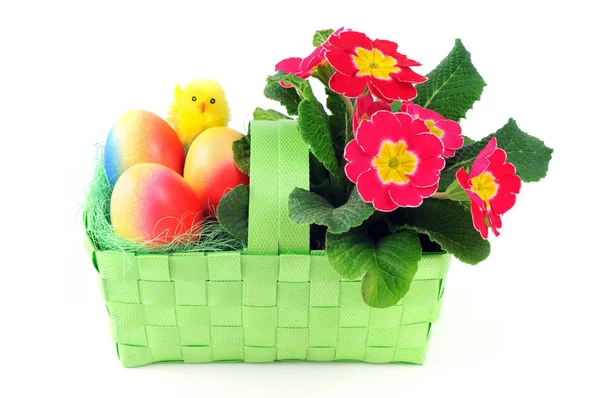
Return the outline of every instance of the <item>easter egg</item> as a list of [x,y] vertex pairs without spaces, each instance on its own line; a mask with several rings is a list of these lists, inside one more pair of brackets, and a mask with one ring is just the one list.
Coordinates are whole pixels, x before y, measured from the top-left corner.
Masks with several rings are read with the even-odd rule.
[[166,121],[153,113],[143,110],[131,110],[120,116],[110,131],[106,143],[104,157],[105,170],[111,186],[114,186],[117,180],[129,167],[141,163],[158,163],[170,168],[176,172],[182,175],[185,158],[185,151],[175,131]]
[[112,224],[116,233],[127,239],[140,243],[161,244],[169,243],[185,235],[188,239],[190,234],[198,233],[202,226],[203,216],[200,203],[195,193],[182,176],[166,166],[150,163],[142,163],[133,166],[126,170],[118,180],[112,193],[110,211]]
[[226,127],[214,127],[206,130],[194,140],[188,151],[184,169],[184,177],[199,197],[203,208],[207,214],[214,214],[221,198],[231,189],[240,184],[249,185],[249,177],[240,171],[234,163],[233,156],[232,143],[244,137],[240,132]]

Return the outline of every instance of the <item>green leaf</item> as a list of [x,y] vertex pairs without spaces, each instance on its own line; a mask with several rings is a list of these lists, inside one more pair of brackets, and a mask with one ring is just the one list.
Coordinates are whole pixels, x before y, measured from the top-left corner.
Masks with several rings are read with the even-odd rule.
[[279,102],[285,107],[289,115],[298,115],[298,106],[301,100],[294,88],[285,88],[281,86],[278,82],[269,82],[265,88],[264,93],[265,97]]
[[285,119],[292,119],[289,117],[281,113],[271,109],[267,110],[257,107],[253,114],[253,120],[262,120],[273,121]]
[[354,229],[346,233],[339,235],[327,233],[327,254],[331,265],[343,278],[354,279],[362,276],[362,294],[365,301],[370,307],[383,308],[395,305],[408,291],[418,267],[418,263],[422,255],[420,243],[416,231],[404,230],[385,237],[376,244],[368,236],[362,229]]
[[490,255],[490,243],[481,237],[478,231],[474,229],[470,210],[461,203],[448,200],[426,199],[420,207],[414,208],[403,208],[392,212],[389,218],[399,226],[409,227],[420,233],[427,234],[431,240],[435,241],[446,251],[465,263],[474,265],[484,260]]
[[297,93],[300,99],[314,99],[316,100],[310,84],[308,80],[298,77],[291,73],[287,74],[281,71],[279,71],[268,78],[269,85],[275,83],[279,84],[281,82],[293,86]]
[[390,104],[391,106],[391,111],[395,113],[400,112],[402,104],[402,101],[395,101]]
[[355,189],[351,193],[347,203],[337,208],[332,205],[323,197],[315,193],[300,188],[296,188],[290,195],[289,200],[289,214],[291,219],[298,224],[316,224],[328,227],[328,231],[333,234],[339,234],[349,231],[351,228],[359,226],[374,213],[374,209],[372,205],[363,201]]
[[471,56],[462,43],[460,39],[456,39],[454,48],[438,66],[427,75],[428,81],[417,86],[418,95],[413,102],[419,105],[431,109],[441,114],[448,119],[457,121],[465,117],[466,113],[480,97],[486,84],[471,62]]
[[300,134],[315,156],[333,176],[340,176],[340,170],[333,143],[327,116],[319,102],[315,99],[303,99],[299,105],[298,126]]
[[325,169],[321,162],[318,161],[311,151],[309,154],[310,180],[310,191],[320,195],[326,198],[329,202],[334,202],[330,176],[329,172]]
[[236,141],[234,141],[232,145],[234,162],[240,171],[247,175],[251,174],[250,173],[250,153],[251,141],[250,132],[240,139]]
[[340,95],[327,88],[326,87],[327,101],[327,108],[330,110],[331,114],[328,118],[331,129],[333,133],[333,143],[339,162],[342,158],[344,149],[346,144],[346,131],[349,127],[349,120],[347,108]]
[[492,137],[496,137],[498,146],[506,151],[508,162],[512,163],[516,166],[517,173],[524,182],[534,182],[538,181],[546,176],[550,160],[552,156],[553,150],[547,147],[541,140],[522,131],[517,125],[515,121],[511,118],[508,123],[496,132],[473,144],[464,147],[457,151],[454,157],[447,159],[446,167],[442,172],[440,183],[440,189],[444,191],[455,179],[455,175],[458,170],[463,167],[470,167],[479,153],[488,143]]
[[[312,152],[309,152],[309,160],[310,176],[310,180],[311,184],[316,184],[318,185],[326,181],[329,181],[329,173],[324,167],[320,161],[316,158]],[[311,189],[313,192],[315,191]]]
[[329,119],[332,130],[337,131],[345,131],[347,124],[347,108],[340,95],[328,88],[326,88],[327,100],[326,104],[331,113]]
[[418,267],[418,263],[423,255],[418,235],[412,231],[401,231],[385,238],[378,243],[375,253],[375,257],[378,265],[369,269],[362,281],[361,292],[365,301],[369,306],[377,308],[385,308],[393,306],[405,296],[409,289]]
[[476,142],[476,141],[467,136],[463,134],[462,137],[463,135],[464,140],[463,147],[466,146],[470,145]]
[[230,234],[246,243],[248,240],[248,217],[249,195],[249,187],[242,185],[238,185],[223,196],[217,208],[217,218],[222,227]]
[[363,228],[358,228],[342,234],[333,234],[328,232],[326,236],[326,250],[329,261],[333,269],[342,277],[348,279],[356,279],[363,276],[374,263],[374,258],[375,245],[374,243]]
[[335,31],[332,29],[325,29],[323,30],[319,30],[315,32],[312,42],[313,46],[317,47],[321,45],[328,40],[329,36]]

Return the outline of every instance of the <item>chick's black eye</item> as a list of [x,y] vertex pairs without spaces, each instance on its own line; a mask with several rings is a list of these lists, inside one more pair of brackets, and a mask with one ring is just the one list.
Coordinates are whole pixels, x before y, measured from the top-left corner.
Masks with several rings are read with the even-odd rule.
[[211,104],[215,104],[216,100],[213,98],[211,98],[210,102]]
[[197,100],[196,96],[193,96],[192,99],[192,101],[196,101]]

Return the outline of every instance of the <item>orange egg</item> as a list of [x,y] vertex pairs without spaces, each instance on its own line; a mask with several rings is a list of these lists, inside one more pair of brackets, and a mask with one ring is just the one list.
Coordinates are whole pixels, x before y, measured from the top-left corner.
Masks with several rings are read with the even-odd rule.
[[148,163],[141,163],[128,168],[119,178],[112,193],[110,210],[111,216],[111,222],[117,234],[127,239],[141,243],[151,242],[151,245],[169,243],[185,235],[186,240],[192,234],[200,233],[203,217],[199,199],[183,177],[171,169],[163,165]]
[[201,202],[203,208],[207,214],[214,214],[221,199],[229,190],[240,184],[249,185],[249,177],[240,171],[234,163],[233,156],[232,143],[244,137],[240,132],[226,127],[214,127],[203,131],[193,142],[188,151],[184,169],[184,178],[190,185],[196,193]]

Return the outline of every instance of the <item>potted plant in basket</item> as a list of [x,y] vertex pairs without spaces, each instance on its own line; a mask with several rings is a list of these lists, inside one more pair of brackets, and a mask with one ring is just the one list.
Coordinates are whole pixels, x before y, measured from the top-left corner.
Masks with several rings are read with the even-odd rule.
[[[490,255],[489,229],[497,236],[502,225],[502,216],[514,206],[522,182],[537,182],[545,176],[552,152],[542,141],[520,130],[513,118],[497,131],[476,142],[463,133],[459,121],[480,97],[486,84],[471,62],[470,55],[459,39],[445,59],[425,77],[415,71],[421,64],[399,52],[397,44],[384,40],[372,40],[362,33],[346,29],[317,31],[313,39],[315,49],[305,58],[288,58],[277,64],[276,73],[268,78],[264,94],[284,106],[288,114],[257,108],[254,113],[254,120],[275,120],[296,118],[301,137],[310,148],[310,189],[295,189],[289,197],[289,217],[298,224],[311,224],[311,247],[325,250],[331,265],[342,278],[362,278],[362,295],[368,306],[384,308],[395,305],[408,292],[423,252],[447,252],[466,264],[478,264]],[[220,203],[219,214],[231,214],[235,208],[246,208],[248,195],[239,194],[248,187],[238,186]],[[249,173],[251,134],[234,144],[235,162],[242,171]],[[237,237],[246,238],[247,219],[220,217],[224,228]],[[327,98],[326,107],[319,102],[309,80],[310,76],[324,84]]]

